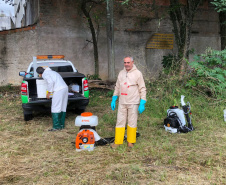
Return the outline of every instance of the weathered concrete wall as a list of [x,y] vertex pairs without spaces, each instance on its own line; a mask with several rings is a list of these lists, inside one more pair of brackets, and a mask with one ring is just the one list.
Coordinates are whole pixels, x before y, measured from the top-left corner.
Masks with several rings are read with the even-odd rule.
[[[93,45],[86,40],[91,40],[90,30],[88,29],[86,20],[81,12],[77,9],[76,1],[70,0],[65,1],[61,0],[39,0],[40,8],[38,24],[30,30],[23,31],[23,30],[12,31],[9,33],[0,34],[0,86],[9,83],[16,84],[20,84],[22,78],[18,76],[18,71],[26,70],[33,56],[49,54],[61,54],[65,55],[67,59],[73,62],[79,72],[86,74],[94,74]],[[135,12],[125,8],[116,7],[115,12],[115,47],[116,75],[123,67],[123,57],[130,55],[134,57],[135,62],[139,69],[153,76],[158,74],[161,69],[162,56],[176,51],[176,47],[172,50],[146,49],[146,44],[153,33],[172,33],[172,25],[167,15],[159,21],[165,9],[160,9],[158,13],[143,12],[140,14],[139,9]],[[215,49],[220,49],[219,25],[218,20],[218,15],[214,10],[205,8],[198,11],[193,27],[193,31],[190,48],[194,48],[199,53],[203,52],[207,47],[211,47]],[[102,26],[98,37],[100,78],[107,79],[108,73],[106,30],[105,26]],[[103,12],[102,25],[105,25],[105,7],[100,8]],[[143,19],[148,14],[150,19]]]
[[1,84],[6,84],[8,83],[7,79],[8,81],[8,75],[7,77],[8,72],[8,68],[7,55],[7,50],[6,45],[7,47],[6,40],[6,36],[1,36],[0,39],[0,76]]
[[[116,45],[119,46],[120,53],[116,54],[116,56],[123,56],[120,54],[128,54],[134,56],[135,60],[139,65],[140,69],[147,74],[149,78],[157,77],[161,71],[162,67],[161,63],[164,56],[175,53],[177,49],[175,41],[174,42],[174,47],[172,50],[162,49],[146,49],[146,44],[150,37],[155,33],[172,33],[172,24],[169,18],[170,17],[166,14],[166,10],[163,6],[158,12],[153,12],[148,15],[148,19],[142,22],[141,18],[145,18],[148,12],[144,12],[138,9],[137,11],[131,10],[125,10],[123,15],[117,17],[116,22],[116,27],[118,31],[116,33]],[[192,32],[190,45],[190,49],[194,48],[195,54],[203,53],[208,46],[214,49],[220,50],[219,22],[219,17],[218,13],[214,9],[214,7],[208,7],[206,3],[197,11],[192,28]],[[193,59],[193,55],[190,55],[190,61],[194,60]],[[117,72],[120,69],[116,68]]]

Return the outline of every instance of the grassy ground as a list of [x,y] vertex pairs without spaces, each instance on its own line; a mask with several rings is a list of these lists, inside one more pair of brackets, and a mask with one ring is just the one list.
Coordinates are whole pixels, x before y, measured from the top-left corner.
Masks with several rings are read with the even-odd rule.
[[[23,116],[19,92],[19,87],[15,88],[1,88],[0,95],[0,139],[1,143],[0,148],[0,184],[116,184],[226,184],[226,124],[223,120],[223,110],[225,105],[222,101],[217,103],[195,93],[187,92],[180,89],[175,89],[165,86],[152,87],[148,86],[148,101],[145,112],[139,116],[138,125],[138,130],[141,135],[138,139],[134,148],[129,152],[125,143],[117,149],[113,150],[108,146],[97,146],[93,152],[86,151],[76,152],[74,142],[79,128],[74,126],[74,122],[77,115],[73,112],[68,112],[66,119],[66,128],[59,132],[49,132],[47,131],[52,125],[50,113],[36,113],[33,120],[26,122],[23,120]],[[191,102],[193,114],[192,120],[196,131],[185,134],[172,134],[165,132],[163,125],[163,121],[166,116],[166,111],[169,106],[172,105],[175,99],[179,100],[181,92],[186,96],[185,100]],[[114,128],[116,120],[117,111],[112,111],[110,107],[111,97],[111,92],[107,92],[102,90],[91,90],[90,103],[86,110],[98,116],[99,120],[97,131],[101,137],[109,137],[114,136]]]

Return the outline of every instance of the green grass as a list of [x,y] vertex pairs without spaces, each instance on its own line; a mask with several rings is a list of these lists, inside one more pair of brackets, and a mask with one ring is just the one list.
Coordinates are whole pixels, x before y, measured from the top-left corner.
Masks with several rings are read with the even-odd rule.
[[[223,120],[223,109],[226,107],[224,101],[217,101],[202,95],[189,89],[184,89],[179,82],[176,86],[173,82],[160,84],[157,81],[156,84],[147,84],[147,100],[145,112],[139,115],[138,124],[138,130],[141,135],[137,140],[136,144],[132,150],[127,149],[126,142],[116,150],[112,150],[108,145],[104,146],[98,146],[91,152],[86,151],[76,152],[74,142],[79,129],[74,124],[77,114],[71,111],[67,111],[66,122],[66,128],[59,132],[50,133],[46,130],[52,126],[51,113],[35,113],[33,120],[26,122],[23,119],[23,115],[18,87],[8,90],[2,90],[0,87],[0,138],[1,142],[0,149],[0,184],[226,184],[225,173],[226,175],[226,141],[225,128],[226,124]],[[103,137],[113,137],[117,114],[117,109],[113,112],[110,107],[112,91],[90,89],[90,103],[86,110],[98,116],[99,123],[96,129],[99,135]],[[166,116],[166,111],[176,100],[179,104],[181,94],[185,95],[185,101],[191,102],[192,120],[195,130],[186,134],[172,134],[165,132],[163,125],[163,121]]]

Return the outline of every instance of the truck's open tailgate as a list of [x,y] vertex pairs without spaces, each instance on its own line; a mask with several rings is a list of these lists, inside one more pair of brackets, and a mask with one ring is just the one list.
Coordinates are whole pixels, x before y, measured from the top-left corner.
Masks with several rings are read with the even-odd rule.
[[[29,103],[40,103],[51,102],[51,99],[43,98],[32,97],[30,98],[29,99]],[[69,102],[72,101],[80,100],[85,99],[89,99],[83,96],[83,95],[78,93],[74,93],[74,95],[70,95],[68,96],[68,100]]]

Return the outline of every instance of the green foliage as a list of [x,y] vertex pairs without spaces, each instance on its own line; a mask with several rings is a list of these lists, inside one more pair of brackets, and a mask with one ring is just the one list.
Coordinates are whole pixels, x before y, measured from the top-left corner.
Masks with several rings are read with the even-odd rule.
[[226,12],[226,1],[224,0],[214,0],[214,2],[209,2],[217,7],[214,9],[218,11],[216,12]]
[[88,74],[87,76],[88,80],[101,80],[101,77],[100,79],[99,75],[96,74],[92,75]]
[[172,72],[178,72],[179,70],[180,63],[176,56],[175,56],[171,54],[170,54],[166,56],[163,56],[162,64],[164,69],[165,70],[163,70],[165,74],[170,74]]
[[12,86],[13,85],[9,83],[9,84],[2,86],[0,86],[0,92],[4,92],[13,90],[15,88]]
[[166,113],[166,111],[169,107],[174,105],[176,106],[180,106],[180,101],[181,95],[184,95],[189,100],[192,93],[191,89],[186,88],[183,80],[180,80],[178,76],[174,75],[170,76],[165,76],[160,79],[156,80],[153,84],[152,82],[150,86],[151,91],[147,92],[147,97],[151,97],[149,98],[146,104],[147,113],[148,111],[152,112],[152,116],[155,118],[161,118],[165,117]]
[[226,98],[226,91],[225,93],[226,85],[226,50],[220,51],[209,49],[208,48],[205,54],[197,55],[194,57],[194,61],[188,64],[191,66],[192,70],[189,81],[187,82],[187,86],[190,87],[195,87],[206,94],[213,97],[218,98]]
[[127,4],[127,6],[130,0],[124,0],[122,3],[122,5]]
[[[167,56],[163,56],[162,63],[164,70],[162,71],[166,74],[176,74],[180,71],[181,61],[183,57],[183,55],[179,53],[178,53],[177,57],[176,55],[168,54]],[[194,53],[194,49],[193,48],[190,50],[188,50],[188,54],[192,54]],[[185,60],[187,60],[186,58]]]
[[108,97],[112,97],[114,93],[114,91],[112,90],[110,91],[108,91],[107,95]]

